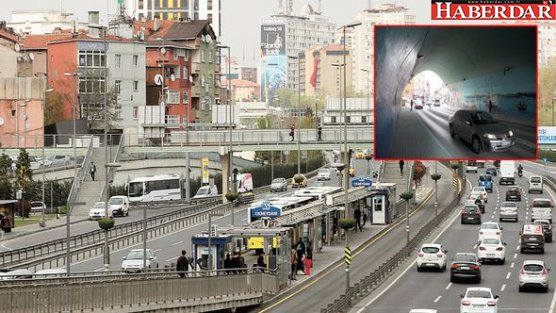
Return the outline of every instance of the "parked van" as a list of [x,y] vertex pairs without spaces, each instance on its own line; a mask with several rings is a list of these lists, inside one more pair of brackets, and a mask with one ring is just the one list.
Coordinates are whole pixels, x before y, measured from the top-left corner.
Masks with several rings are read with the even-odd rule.
[[129,198],[126,196],[113,196],[109,199],[110,211],[111,213],[112,211],[112,216],[129,216]]
[[520,233],[521,244],[520,245],[520,252],[523,253],[527,250],[539,251],[540,253],[544,253],[544,231],[542,225],[534,224],[524,224]]
[[542,176],[532,176],[529,178],[529,182],[528,193],[536,192],[543,193],[543,180]]
[[551,200],[550,199],[542,198],[537,198],[532,200],[531,209],[531,221],[533,222],[537,219],[544,219],[549,220],[551,224],[552,222],[552,211],[554,206]]

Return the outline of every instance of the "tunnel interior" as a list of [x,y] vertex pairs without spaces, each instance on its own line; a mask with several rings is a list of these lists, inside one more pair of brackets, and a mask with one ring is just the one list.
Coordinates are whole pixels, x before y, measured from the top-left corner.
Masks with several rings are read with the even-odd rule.
[[424,71],[432,71],[440,77],[449,91],[447,99],[450,105],[467,108],[486,110],[490,99],[501,114],[536,123],[536,84],[537,30],[535,26],[378,26],[375,29],[376,80],[375,107],[376,120],[375,145],[377,158],[390,158],[391,138],[396,128],[404,126],[396,124],[400,112],[402,93],[413,77]]

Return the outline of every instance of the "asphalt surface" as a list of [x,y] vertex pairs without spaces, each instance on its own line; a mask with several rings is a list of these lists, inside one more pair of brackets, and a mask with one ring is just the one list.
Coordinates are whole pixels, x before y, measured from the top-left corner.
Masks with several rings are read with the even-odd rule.
[[[302,286],[292,294],[282,297],[275,303],[263,309],[259,312],[318,312],[345,291],[346,281],[345,268],[343,264],[334,268],[325,274],[312,280],[307,284]],[[352,285],[370,273],[397,251],[405,245],[406,241],[405,223],[402,223],[371,245],[362,249],[360,253],[354,254],[350,271],[350,280]],[[432,219],[435,214],[434,201],[430,200],[422,209],[418,211],[410,218],[411,234],[415,234],[418,228]],[[439,181],[438,186],[439,198],[439,208],[445,207],[453,198],[454,193],[451,179],[444,179]],[[439,172],[445,177],[451,177],[451,172],[443,167],[439,167]]]
[[[371,302],[377,295],[372,295],[360,302],[352,312],[373,312],[380,313],[407,312],[413,308],[430,308],[437,309],[441,312],[459,312],[460,299],[459,295],[464,293],[467,287],[481,286],[491,288],[493,293],[500,296],[498,312],[553,312],[556,299],[553,286],[548,293],[536,292],[518,293],[519,270],[524,260],[535,259],[544,260],[549,267],[553,266],[556,260],[556,247],[554,243],[546,243],[545,248],[545,254],[521,254],[519,250],[519,231],[524,221],[530,221],[530,204],[532,199],[547,197],[554,199],[554,193],[545,185],[544,194],[527,194],[527,177],[533,173],[539,174],[542,166],[528,162],[523,164],[525,169],[524,177],[520,178],[516,177],[518,185],[523,189],[521,202],[518,202],[519,208],[519,222],[499,222],[499,206],[505,199],[506,186],[495,185],[493,193],[489,193],[488,201],[485,213],[482,217],[482,221],[498,221],[503,228],[502,240],[507,244],[505,253],[506,261],[505,265],[482,264],[482,279],[480,284],[470,283],[450,283],[450,275],[449,266],[447,272],[417,272],[415,262],[408,262],[407,271],[396,277],[397,281],[388,289],[375,301]],[[448,251],[449,261],[456,252],[472,252],[477,253],[478,225],[461,225],[459,215],[453,214],[453,221],[445,232],[441,234],[436,243],[442,243]],[[467,177],[472,184],[477,185],[478,179],[478,174],[468,174]],[[483,173],[485,169],[480,169],[479,174]],[[552,167],[550,172],[555,172]]]

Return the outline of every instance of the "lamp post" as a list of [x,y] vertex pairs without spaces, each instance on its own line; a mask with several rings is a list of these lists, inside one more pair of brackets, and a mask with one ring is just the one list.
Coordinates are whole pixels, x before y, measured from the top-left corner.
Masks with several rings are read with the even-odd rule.
[[[71,264],[70,243],[70,213],[72,210],[74,206],[86,205],[88,203],[84,202],[69,202],[67,203],[66,214],[66,271],[68,276],[70,275],[71,271]],[[52,195],[52,190],[51,193]]]
[[211,249],[212,231],[212,217],[221,217],[225,215],[218,213],[209,213],[208,222],[208,231],[209,229],[208,236],[208,254],[209,252],[208,259],[208,270],[211,271],[212,269],[212,253]]
[[[72,106],[72,126],[73,130],[72,137],[72,143],[74,159],[74,179],[76,178],[77,174],[77,169],[76,148],[75,142],[76,140],[76,105],[78,105],[78,103],[77,103]],[[79,82],[80,76],[81,78],[83,74],[78,72],[73,72],[71,73],[64,73],[65,76],[72,77],[76,77],[76,83],[77,99],[79,99]]]
[[371,93],[370,80],[370,76],[372,72],[370,70],[366,69],[361,69],[361,71],[366,73],[367,75],[367,104],[370,111],[371,108]]
[[[116,163],[111,163],[107,162],[105,165],[105,184],[103,194],[104,192],[105,204],[105,218],[109,217],[109,200],[110,196],[109,193],[109,189],[111,181],[109,176],[110,168],[117,168],[121,166],[120,164]],[[105,271],[109,270],[110,263],[109,240],[109,236],[108,229],[105,230],[104,254],[104,263]]]
[[[227,99],[230,119],[229,128],[229,134],[230,138],[229,149],[228,172],[227,174],[228,178],[229,183],[230,181],[229,191],[231,192],[235,191],[232,185],[232,174],[231,170],[233,165],[233,143],[232,138],[233,132],[232,134],[233,126],[233,115],[231,93],[231,50],[230,46],[219,45],[217,48],[222,49],[226,49],[228,56],[228,63],[227,86]],[[231,223],[233,227],[234,224],[234,213],[232,210],[231,219]]]
[[[297,99],[297,105],[298,113],[301,107],[301,66],[300,68],[301,61],[301,57],[304,57],[304,53],[300,52],[298,55],[298,80],[297,87],[298,85],[297,92],[298,92]],[[298,129],[297,151],[298,170],[297,173],[300,174],[301,162],[300,142],[301,132],[301,124],[298,117],[296,115],[298,123],[297,127]]]
[[[41,218],[41,222],[39,223],[40,227],[44,227],[46,226],[45,217],[45,183],[45,152],[44,131],[43,133],[42,154],[42,186],[41,190],[42,192],[41,196],[43,207],[42,205]],[[46,107],[46,101],[47,93],[53,92],[53,88],[47,88],[44,92],[44,96],[42,105],[43,111],[43,130],[44,128],[44,115]]]

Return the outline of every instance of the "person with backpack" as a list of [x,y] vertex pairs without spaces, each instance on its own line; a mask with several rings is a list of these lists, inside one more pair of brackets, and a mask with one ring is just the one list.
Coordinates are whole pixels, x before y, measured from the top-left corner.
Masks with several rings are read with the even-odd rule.
[[95,181],[96,166],[93,161],[91,161],[90,166],[90,174],[93,181]]

